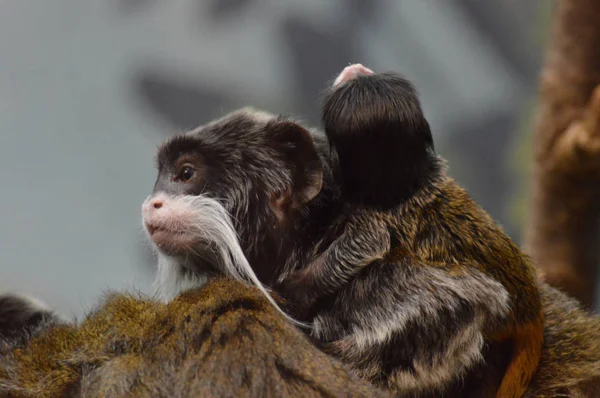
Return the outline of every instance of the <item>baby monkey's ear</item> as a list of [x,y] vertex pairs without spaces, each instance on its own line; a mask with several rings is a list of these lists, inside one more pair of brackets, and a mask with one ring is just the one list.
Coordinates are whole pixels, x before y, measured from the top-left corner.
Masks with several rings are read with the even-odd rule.
[[285,119],[277,119],[272,121],[266,126],[266,130],[268,139],[267,144],[274,149],[280,157],[290,174],[292,186],[284,192],[279,192],[274,194],[272,202],[274,209],[279,216],[286,214],[288,210],[299,208],[313,199],[321,191],[323,176],[323,170],[322,163],[309,131],[293,121]]

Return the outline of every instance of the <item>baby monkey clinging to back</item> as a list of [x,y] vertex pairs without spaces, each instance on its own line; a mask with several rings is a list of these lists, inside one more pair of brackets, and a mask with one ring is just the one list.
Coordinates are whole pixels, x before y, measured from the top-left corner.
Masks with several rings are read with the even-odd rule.
[[[357,367],[367,377],[377,380],[380,374],[404,367],[392,359],[386,366],[384,350],[404,349],[412,343],[411,331],[417,332],[421,343],[434,351],[439,339],[446,340],[446,347],[440,347],[438,355],[457,358],[427,372],[431,387],[461,373],[478,361],[480,351],[473,346],[486,343],[508,344],[512,351],[496,397],[507,398],[522,396],[538,366],[543,340],[543,316],[534,268],[530,261],[481,208],[445,173],[442,160],[435,154],[432,136],[415,90],[409,82],[396,73],[376,74],[359,64],[347,67],[328,91],[323,108],[323,124],[332,149],[338,156],[343,199],[345,203],[345,222],[335,240],[307,266],[294,273],[282,283],[280,289],[288,298],[312,308],[315,319],[315,334],[323,341],[332,343],[332,351]],[[439,322],[450,324],[456,329],[465,328],[463,339],[443,333]],[[489,302],[484,304],[486,294],[476,297],[480,285],[493,281],[499,282],[503,287],[488,289]],[[410,390],[410,377],[396,376],[401,387]],[[369,292],[380,292],[379,304],[362,304],[371,299]],[[422,370],[414,362],[408,366],[408,374],[419,375]],[[420,280],[417,272],[432,272],[430,281]],[[368,316],[372,325],[357,331],[353,325],[365,323]],[[433,282],[434,273],[446,273],[448,279]],[[369,358],[380,357],[381,366],[370,366]],[[393,267],[406,267],[404,274],[394,275]],[[422,363],[432,365],[438,359],[433,355]],[[395,317],[393,307],[398,307],[396,324],[389,320]],[[420,386],[427,389],[427,381],[419,380]],[[446,284],[451,287],[447,293],[442,287]],[[347,304],[332,297],[343,297]]]

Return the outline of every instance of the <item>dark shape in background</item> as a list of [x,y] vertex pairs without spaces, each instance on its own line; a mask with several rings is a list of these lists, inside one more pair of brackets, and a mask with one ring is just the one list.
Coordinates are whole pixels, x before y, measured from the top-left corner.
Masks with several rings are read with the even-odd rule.
[[116,5],[118,12],[125,14],[129,14],[140,11],[142,8],[152,4],[156,0],[116,0]]
[[239,100],[235,100],[221,91],[204,86],[194,79],[175,78],[167,71],[139,71],[134,78],[134,88],[139,97],[147,107],[170,123],[176,128],[182,130],[192,129],[214,118],[221,116],[223,111],[229,111],[244,104]]
[[346,16],[345,24],[349,26],[357,26],[353,23],[366,22],[370,20],[373,16],[380,8],[382,4],[382,0],[345,0],[342,7],[345,11],[345,18]]
[[[295,105],[292,114],[319,125],[321,93],[324,87],[343,67],[352,62],[370,63],[362,49],[358,46],[361,29],[376,22],[377,13],[383,3],[379,1],[357,0],[344,0],[339,16],[332,24],[319,25],[293,13],[284,16],[279,25],[280,51],[292,73],[290,94]],[[451,171],[492,216],[504,224],[509,234],[518,240],[519,228],[510,224],[508,214],[509,193],[512,186],[509,173],[505,166],[518,109],[504,113],[487,113],[482,120],[469,120],[458,126],[446,126],[445,134],[453,139],[447,140],[443,153],[451,162]],[[134,86],[138,97],[146,108],[179,129],[189,129],[240,106],[260,104],[249,103],[238,95],[223,92],[217,83],[211,88],[192,78],[186,78],[166,69],[153,69],[151,64],[148,69],[136,72]],[[464,10],[469,21],[510,65],[514,76],[523,82],[535,83],[534,76],[540,61],[540,49],[529,40],[534,5],[511,2],[509,7],[504,1],[492,0],[484,4],[476,0],[457,0],[456,4]],[[200,3],[209,20],[235,19],[252,7],[267,7],[256,0],[214,0],[209,3]],[[150,4],[151,0],[128,0],[135,4]]]
[[249,7],[253,6],[258,0],[211,0],[207,9],[203,9],[203,12],[207,10],[209,14],[207,18],[212,19],[220,20],[222,19],[235,16]]
[[321,94],[325,86],[325,82],[332,80],[340,70],[351,62],[359,60],[368,64],[356,46],[354,38],[355,34],[351,27],[347,26],[340,30],[318,28],[310,25],[301,19],[293,16],[289,16],[281,23],[282,38],[285,42],[282,46],[287,50],[288,62],[292,70],[294,78],[293,87],[293,92],[297,102],[299,113],[314,123],[318,123],[320,119],[320,110]]
[[[453,139],[446,143],[444,152],[450,153],[447,157],[450,163],[450,175],[458,170],[460,184],[465,188],[477,203],[481,204],[490,215],[496,220],[509,220],[508,213],[509,208],[507,204],[510,200],[514,184],[505,165],[510,150],[512,150],[512,133],[515,128],[515,121],[514,114],[508,113],[495,113],[486,117],[478,122],[471,120],[453,130]],[[501,222],[510,236],[518,241],[520,237],[520,228],[507,222]]]
[[515,76],[519,77],[522,84],[534,87],[537,81],[536,77],[542,61],[541,57],[542,47],[533,44],[532,29],[532,21],[536,21],[535,11],[539,6],[537,2],[523,1],[491,0],[484,1],[478,0],[456,0],[455,3],[465,11],[471,23],[488,41],[493,47],[510,65]]

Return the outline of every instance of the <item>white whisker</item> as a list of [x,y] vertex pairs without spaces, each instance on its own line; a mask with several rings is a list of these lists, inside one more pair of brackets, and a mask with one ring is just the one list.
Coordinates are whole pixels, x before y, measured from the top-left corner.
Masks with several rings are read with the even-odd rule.
[[[232,218],[229,213],[219,201],[204,195],[194,196],[169,197],[169,201],[189,209],[194,218],[185,222],[193,228],[194,233],[199,235],[200,240],[208,244],[207,250],[211,250],[218,256],[223,272],[237,280],[252,284],[258,288],[272,305],[287,319],[295,325],[310,328],[309,324],[295,320],[280,308],[267,289],[260,281],[246,258],[240,245],[237,233],[233,225]],[[196,273],[181,273],[185,263],[181,263],[182,260],[159,253],[158,268],[155,284],[158,294],[163,300],[169,300],[182,291],[189,288],[201,286],[206,283],[207,277]]]

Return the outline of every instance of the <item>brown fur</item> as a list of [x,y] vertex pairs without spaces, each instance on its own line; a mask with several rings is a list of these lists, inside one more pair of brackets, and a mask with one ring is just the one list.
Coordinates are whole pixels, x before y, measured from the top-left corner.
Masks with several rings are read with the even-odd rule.
[[[469,290],[460,298],[471,304],[474,312],[485,317],[482,332],[486,344],[505,343],[506,349],[499,354],[504,357],[509,350],[508,364],[501,360],[504,376],[495,389],[497,398],[522,397],[537,369],[542,349],[544,328],[542,306],[536,280],[535,270],[530,260],[490,217],[450,178],[441,173],[432,185],[420,191],[404,204],[391,211],[363,211],[350,217],[349,225],[375,236],[374,230],[391,231],[389,254],[382,259],[376,259],[335,294],[346,299],[346,305],[340,299],[332,305],[329,295],[314,304],[316,315],[321,311],[325,332],[318,337],[330,342],[324,346],[371,381],[404,392],[408,383],[402,373],[389,366],[385,372],[383,355],[393,347],[384,350],[383,346],[394,342],[380,342],[382,354],[370,353],[356,356],[357,344],[348,334],[338,337],[335,325],[347,321],[349,313],[377,311],[367,303],[375,302],[368,292],[372,290],[381,306],[391,307],[399,304],[392,296],[412,294],[414,299],[425,303],[424,295],[431,289],[432,297],[438,297],[437,285],[421,286],[422,290],[411,293],[401,290],[400,286],[383,289],[370,286],[377,277],[375,269],[383,267],[431,267],[433,272],[445,272],[447,276],[446,286],[455,285],[459,290],[464,281],[485,279],[501,283],[496,290]],[[439,333],[448,326],[428,323],[427,319],[414,319],[420,328],[402,333],[418,333],[420,341],[413,343],[423,346],[424,352],[433,350]],[[446,382],[439,382],[436,390],[440,393],[449,387],[448,380],[460,378],[481,370],[476,366],[468,370],[458,362],[447,371],[455,372],[454,377],[446,376]],[[429,304],[427,312],[431,314],[446,310],[439,305]],[[492,361],[493,351],[482,352],[484,362]],[[462,301],[444,301],[448,307],[459,308]],[[448,330],[447,340],[462,330],[457,326],[456,330]],[[499,297],[503,293],[508,295],[507,308]],[[457,311],[455,321],[463,322],[461,313]],[[430,335],[424,331],[432,328],[439,331]],[[398,270],[398,283],[406,283]],[[420,396],[418,389],[411,387],[415,396]],[[313,273],[304,271],[306,276],[313,277]],[[465,323],[471,313],[465,312]],[[366,314],[361,322],[368,323]],[[395,360],[404,361],[401,354]],[[306,288],[306,278],[301,284]]]
[[[341,74],[344,82],[329,88],[323,106],[324,130],[339,161],[338,177],[345,209],[338,231],[331,232],[318,249],[317,257],[282,282],[278,289],[293,301],[309,308],[317,323],[315,337],[338,348],[334,351],[371,379],[406,392],[440,391],[486,359],[482,343],[507,343],[507,350],[512,350],[504,379],[498,389],[497,398],[520,398],[538,367],[543,337],[543,316],[534,267],[529,259],[479,205],[445,173],[443,159],[436,154],[430,127],[423,113],[416,90],[410,82],[397,73],[375,73],[355,64]],[[398,336],[412,342],[413,334],[422,340],[413,342],[421,349],[396,349]],[[331,311],[332,297],[357,297],[345,305],[335,302]],[[370,354],[357,358],[355,352],[365,345],[371,344]],[[395,278],[396,284],[382,289],[383,282],[377,278]],[[378,297],[358,297],[360,291],[369,292],[376,289]],[[440,275],[436,282],[429,284],[427,273]],[[441,335],[449,341],[447,345],[435,343]],[[404,272],[389,269],[412,267],[416,269]],[[406,253],[402,256],[388,256],[396,250]],[[343,74],[354,67],[356,77]],[[453,330],[443,323],[449,322],[456,324]],[[374,270],[385,264],[379,275]],[[448,295],[426,292],[439,290]]]
[[416,231],[415,236],[425,230],[437,230],[437,239],[420,241],[416,238],[418,257],[429,263],[442,261],[446,263],[467,263],[502,283],[509,293],[511,309],[507,318],[489,328],[486,334],[487,340],[500,342],[512,341],[513,354],[497,393],[498,398],[514,398],[522,396],[538,367],[542,348],[544,327],[542,306],[536,283],[535,270],[530,260],[493,221],[487,213],[473,202],[469,195],[452,180],[448,178],[440,184],[439,192],[443,192],[427,206],[423,206],[410,222],[417,223],[418,217],[424,220],[420,231]]
[[[390,252],[361,270],[334,294],[317,299],[314,312],[305,319],[316,321],[314,337],[355,372],[406,397],[495,397],[504,378],[509,392],[523,390],[536,368],[544,321],[535,272],[530,261],[481,208],[453,181],[444,174],[436,175],[435,183],[417,192],[406,202],[392,210],[367,210],[350,215],[340,206],[335,183],[332,178],[335,163],[316,131],[313,137],[324,167],[322,192],[298,212],[284,213],[288,222],[281,224],[279,214],[273,216],[269,201],[273,193],[290,190],[291,172],[302,170],[301,150],[294,144],[293,158],[279,154],[270,141],[273,130],[283,119],[247,110],[232,114],[164,145],[159,153],[160,170],[155,190],[173,197],[207,195],[224,199],[234,220],[242,248],[252,267],[264,283],[269,284],[303,268],[315,254],[319,256],[347,225],[362,227],[363,232],[390,225]],[[196,153],[206,158],[207,165],[197,167],[201,177],[205,169],[211,171],[210,177],[185,184],[172,182],[178,157]],[[284,127],[291,143],[296,136],[305,136],[301,126],[290,125],[286,118]],[[180,268],[187,271],[194,265],[201,276],[207,268],[199,261]],[[473,361],[461,361],[460,355],[469,348]],[[479,345],[469,336],[483,336],[483,344]],[[411,381],[415,363],[422,371]],[[562,348],[543,345],[544,351]],[[265,261],[265,256],[279,256],[273,261]],[[210,159],[213,154],[226,154],[222,158]],[[348,217],[363,217],[358,223]],[[550,322],[561,322],[559,316]],[[455,341],[454,347],[445,343]]]
[[540,283],[540,288],[545,315],[544,346],[538,370],[534,377],[524,398],[549,398],[568,397],[577,398],[582,397],[591,398],[600,397],[600,317],[585,311],[577,301],[544,283]]
[[318,350],[299,332],[274,310],[257,289],[220,277],[202,288],[185,292],[167,304],[129,295],[112,294],[98,310],[91,314],[79,325],[55,325],[36,333],[28,342],[11,347],[8,341],[4,344],[0,361],[0,397],[47,397],[70,396],[101,397],[217,397],[250,396],[295,397],[370,397],[387,395],[349,373],[341,364]]

